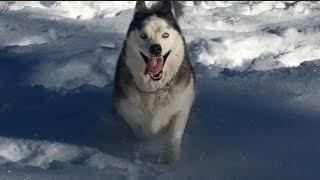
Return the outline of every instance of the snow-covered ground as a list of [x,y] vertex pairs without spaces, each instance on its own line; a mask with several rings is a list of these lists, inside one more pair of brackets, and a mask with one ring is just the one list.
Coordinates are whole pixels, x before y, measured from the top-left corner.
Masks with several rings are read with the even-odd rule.
[[182,14],[179,19],[197,75],[198,83],[197,98],[184,136],[182,160],[174,167],[146,162],[139,159],[139,146],[128,127],[121,119],[110,112],[110,97],[115,66],[128,25],[131,19],[135,2],[51,2],[47,1],[9,2],[0,2],[0,179],[107,179],[162,179],[316,179],[320,177],[320,138],[319,134],[320,122],[320,13],[320,2],[181,2]]

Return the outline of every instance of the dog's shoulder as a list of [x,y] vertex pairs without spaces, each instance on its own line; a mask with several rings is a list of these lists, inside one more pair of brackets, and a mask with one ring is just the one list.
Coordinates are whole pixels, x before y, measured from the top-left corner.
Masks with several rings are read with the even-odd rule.
[[190,81],[195,79],[195,73],[188,56],[189,55],[185,54],[184,59],[181,64],[179,68],[177,73],[174,78],[175,78],[174,84],[176,85],[183,86],[187,86],[190,82]]
[[128,95],[127,94],[125,90],[125,86],[129,86],[130,80],[130,76],[129,69],[126,64],[125,62],[126,54],[126,41],[123,42],[123,47],[119,56],[116,67],[116,71],[115,74],[114,79],[113,96],[114,102],[117,101],[122,98],[127,98]]

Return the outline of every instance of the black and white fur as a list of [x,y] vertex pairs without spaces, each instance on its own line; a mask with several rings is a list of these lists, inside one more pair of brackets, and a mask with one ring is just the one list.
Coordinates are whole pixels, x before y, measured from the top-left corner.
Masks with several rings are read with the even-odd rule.
[[[114,83],[114,87],[113,102],[117,111],[131,127],[135,135],[141,139],[156,140],[161,137],[163,147],[160,161],[167,161],[172,162],[180,159],[180,147],[182,138],[189,114],[195,95],[195,74],[188,57],[185,45],[185,41],[182,35],[180,27],[177,23],[172,5],[170,1],[159,2],[158,6],[152,7],[148,9],[143,1],[137,1],[135,9],[134,17],[129,27],[117,65]],[[166,59],[161,78],[156,80],[149,75],[143,74],[146,67],[146,60],[143,56],[147,57],[152,55],[149,51],[150,46],[156,43],[162,46],[162,51],[161,56]],[[142,39],[141,34],[147,35],[148,39]],[[170,35],[166,38],[161,37],[165,33]]]

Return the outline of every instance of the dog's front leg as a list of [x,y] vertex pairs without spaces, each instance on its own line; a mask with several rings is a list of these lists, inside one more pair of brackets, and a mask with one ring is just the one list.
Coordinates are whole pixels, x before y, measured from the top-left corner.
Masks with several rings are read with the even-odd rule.
[[172,116],[170,122],[169,128],[166,135],[167,139],[166,141],[167,143],[166,148],[165,148],[162,161],[171,163],[176,161],[180,159],[181,144],[182,138],[186,124],[188,118],[189,112],[189,111],[185,112],[180,112]]

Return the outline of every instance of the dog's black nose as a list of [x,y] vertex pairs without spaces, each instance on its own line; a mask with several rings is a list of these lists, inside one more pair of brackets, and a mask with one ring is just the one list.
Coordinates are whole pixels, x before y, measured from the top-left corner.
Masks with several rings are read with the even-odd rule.
[[162,48],[160,44],[154,44],[150,46],[149,52],[154,55],[160,55],[162,51]]

